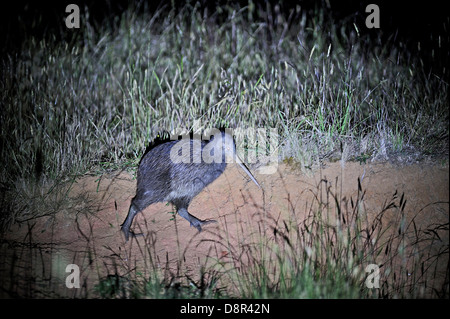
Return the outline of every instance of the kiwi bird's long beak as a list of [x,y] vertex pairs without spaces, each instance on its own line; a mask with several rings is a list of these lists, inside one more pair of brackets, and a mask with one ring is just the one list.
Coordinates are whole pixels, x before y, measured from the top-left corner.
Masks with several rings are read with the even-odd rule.
[[239,158],[236,153],[236,161],[239,165],[247,174],[258,187],[261,188],[261,187],[249,170],[240,158]]

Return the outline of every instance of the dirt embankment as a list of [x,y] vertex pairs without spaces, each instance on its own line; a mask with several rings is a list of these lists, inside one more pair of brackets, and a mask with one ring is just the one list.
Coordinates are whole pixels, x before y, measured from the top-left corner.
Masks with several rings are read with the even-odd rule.
[[[449,223],[449,171],[448,164],[444,166],[420,164],[402,167],[385,164],[372,164],[346,163],[344,167],[339,163],[333,163],[312,174],[305,174],[286,165],[280,165],[275,173],[270,175],[254,174],[265,191],[259,189],[234,165],[229,165],[224,174],[202,191],[191,203],[189,211],[200,219],[216,219],[218,223],[206,225],[200,234],[184,219],[176,216],[174,207],[165,203],[151,205],[135,218],[132,228],[137,232],[142,231],[144,236],[125,242],[120,227],[127,214],[131,199],[135,194],[136,182],[129,173],[123,172],[108,176],[86,176],[79,179],[72,185],[68,196],[58,213],[41,217],[19,225],[14,225],[3,237],[1,248],[0,279],[3,297],[28,296],[52,297],[56,295],[71,297],[96,296],[91,293],[99,279],[111,274],[125,275],[131,271],[138,271],[147,278],[156,265],[163,273],[181,276],[180,270],[194,277],[199,275],[199,269],[210,261],[227,263],[231,261],[230,250],[244,248],[246,242],[253,240],[263,227],[267,227],[266,231],[282,225],[282,221],[301,220],[309,210],[319,184],[325,179],[332,192],[344,200],[357,195],[358,177],[365,192],[364,202],[367,212],[378,212],[395,193],[404,194],[406,201],[405,210],[408,221],[414,219],[416,227],[423,229],[431,225]],[[70,289],[66,287],[66,279],[69,274],[66,270],[67,264],[76,264],[80,267],[81,289]],[[445,238],[441,238],[443,245],[448,245],[448,230]],[[439,266],[444,275],[449,264]]]

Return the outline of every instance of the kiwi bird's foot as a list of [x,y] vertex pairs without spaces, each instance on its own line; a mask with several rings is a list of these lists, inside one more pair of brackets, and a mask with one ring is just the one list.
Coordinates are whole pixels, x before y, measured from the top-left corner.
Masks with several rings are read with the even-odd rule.
[[217,221],[212,219],[206,220],[198,220],[197,218],[197,221],[191,222],[191,226],[193,226],[197,228],[200,233],[202,231],[202,227],[201,226],[212,223],[217,223]]
[[130,237],[134,238],[140,236],[144,236],[144,233],[135,233],[132,231],[123,227],[121,229],[124,234],[126,241],[128,241]]

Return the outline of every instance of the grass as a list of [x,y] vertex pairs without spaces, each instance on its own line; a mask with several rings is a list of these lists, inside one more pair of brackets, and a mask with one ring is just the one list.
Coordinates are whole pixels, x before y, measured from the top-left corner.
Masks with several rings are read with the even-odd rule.
[[148,144],[162,130],[188,129],[198,130],[214,127],[249,127],[276,128],[283,142],[279,150],[281,159],[292,157],[306,167],[317,164],[318,160],[339,156],[341,144],[349,144],[349,160],[368,153],[373,160],[390,160],[398,153],[418,153],[408,161],[422,158],[427,154],[439,155],[448,148],[448,84],[443,79],[423,72],[420,58],[387,42],[381,47],[373,44],[373,40],[344,25],[328,23],[325,11],[292,11],[290,17],[274,13],[271,7],[260,10],[250,3],[247,7],[223,7],[205,16],[199,5],[187,5],[178,11],[163,8],[152,14],[139,14],[132,8],[123,12],[114,28],[108,23],[92,26],[86,20],[83,28],[71,42],[57,41],[50,34],[42,39],[31,36],[24,41],[22,50],[9,55],[2,61],[1,97],[2,105],[1,150],[2,170],[0,177],[1,185],[9,185],[18,178],[33,176],[51,180],[109,165],[123,166],[138,160]]
[[[212,233],[196,245],[208,245],[207,253],[198,262],[198,268],[187,270],[186,253],[193,244],[181,245],[178,239],[177,261],[162,260],[157,251],[161,238],[152,232],[153,225],[140,223],[146,236],[134,242],[128,247],[107,243],[104,247],[108,253],[99,253],[98,238],[86,231],[94,225],[82,226],[86,209],[76,215],[80,233],[85,239],[85,249],[77,250],[82,276],[81,288],[74,291],[74,298],[175,298],[179,299],[222,298],[448,298],[448,223],[434,224],[421,228],[415,221],[424,208],[407,217],[405,209],[407,197],[396,192],[379,208],[368,208],[365,203],[366,192],[358,180],[355,195],[350,198],[340,198],[338,180],[334,186],[324,179],[313,189],[306,190],[299,195],[306,202],[305,211],[292,210],[287,214],[272,216],[263,206],[253,215],[238,218],[248,218],[251,222],[231,233]],[[67,297],[68,289],[64,290],[64,280],[57,272],[69,262],[64,255],[64,247],[57,247],[47,243],[34,243],[33,238],[36,234],[35,222],[30,221],[24,242],[5,240],[2,245],[2,270],[14,275],[2,277],[2,295],[12,297]],[[367,285],[370,264],[379,267],[378,289],[374,289]],[[436,202],[429,205],[436,208],[444,204]],[[288,200],[290,207],[295,206]]]
[[[226,5],[208,13],[198,4],[189,4],[176,10],[163,6],[151,15],[130,7],[117,17],[117,23],[90,24],[88,20],[82,20],[82,29],[69,40],[57,40],[51,32],[40,38],[31,35],[24,40],[21,50],[7,53],[1,61],[0,96],[0,155],[1,215],[2,229],[31,217],[58,211],[59,206],[49,207],[43,189],[53,189],[86,173],[100,174],[121,169],[134,170],[146,147],[160,131],[184,129],[196,131],[213,127],[252,128],[275,128],[279,136],[278,154],[280,160],[291,161],[304,170],[316,167],[323,160],[394,161],[409,163],[428,158],[448,157],[448,84],[443,77],[424,71],[422,59],[391,39],[384,43],[360,32],[365,26],[331,22],[324,9],[292,10],[286,15],[270,6],[260,8],[251,1],[244,7]],[[265,243],[263,233],[249,249],[257,256],[274,256],[270,261],[248,258],[247,273],[224,272],[235,285],[235,294],[247,297],[359,297],[371,295],[360,285],[364,272],[353,273],[355,266],[378,256],[390,241],[400,246],[403,232],[381,244],[379,236],[375,245],[361,235],[370,230],[356,216],[358,206],[332,217],[340,223],[330,225],[320,218],[329,217],[329,213],[318,199],[318,206],[302,224],[271,225],[278,241],[271,246]],[[124,281],[114,273],[102,280],[98,289],[101,296],[112,296],[125,285],[133,296],[169,297],[173,296],[216,297],[219,292],[217,272],[204,268],[205,281],[176,285],[163,275],[152,278],[135,276]],[[401,283],[397,291],[382,290],[381,296],[417,296],[415,291],[405,291],[405,281],[393,263],[390,271]],[[331,281],[337,278],[343,289],[330,291]],[[320,241],[317,234],[327,235],[331,248]],[[349,229],[342,219],[356,221],[355,228]],[[351,249],[369,251],[368,255],[352,254]],[[337,255],[352,255],[352,261],[342,261]],[[417,241],[425,241],[425,230],[417,234]],[[53,203],[64,201],[64,194],[57,194]],[[265,271],[274,267],[276,271],[269,276]],[[388,209],[399,209],[401,202]]]
[[[246,251],[245,258],[235,255],[241,266],[238,270],[229,273],[240,297],[251,298],[413,298],[425,296],[423,287],[429,285],[435,278],[423,269],[434,269],[439,262],[445,262],[449,247],[444,244],[437,253],[430,243],[448,230],[448,224],[436,226],[437,233],[430,229],[418,230],[414,224],[415,216],[406,226],[405,205],[405,198],[396,194],[377,212],[367,210],[364,201],[365,193],[358,182],[358,192],[355,198],[343,199],[334,194],[326,181],[322,181],[314,193],[314,198],[304,219],[299,218],[298,212],[292,212],[292,219],[279,221],[272,217],[269,227],[270,231],[263,234],[258,232],[256,242],[240,249],[234,248],[230,251],[239,252]],[[369,289],[366,284],[368,275],[365,271],[366,267],[372,264],[380,265],[380,289]],[[442,291],[432,291],[441,297],[449,293],[444,284]],[[391,214],[399,217],[386,226],[386,217]],[[411,239],[413,225],[414,234]]]

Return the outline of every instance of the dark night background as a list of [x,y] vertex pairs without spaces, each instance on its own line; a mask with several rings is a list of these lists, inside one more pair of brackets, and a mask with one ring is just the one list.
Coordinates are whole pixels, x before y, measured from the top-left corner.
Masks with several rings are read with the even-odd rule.
[[[29,210],[33,214],[33,209],[43,214],[37,217],[51,216],[53,225],[53,218],[57,219],[52,214],[63,212],[66,214],[76,210],[77,217],[79,213],[94,214],[98,211],[90,207],[102,207],[91,204],[91,197],[84,197],[84,194],[80,194],[80,201],[89,198],[88,204],[83,203],[79,212],[74,198],[66,202],[69,208],[65,209],[66,201],[52,203],[53,197],[45,195],[46,197],[38,195],[34,196],[28,195],[25,187],[29,187],[23,182],[24,186],[21,185],[23,179],[28,183],[28,180],[23,177],[29,178],[32,189],[37,189],[36,194],[39,194],[39,188],[34,186],[35,181],[45,181],[48,175],[48,185],[53,185],[53,179],[57,180],[49,193],[70,179],[73,184],[78,176],[86,173],[88,169],[92,169],[92,172],[101,176],[107,172],[109,175],[111,169],[114,170],[120,168],[123,171],[136,162],[143,144],[147,142],[147,139],[153,135],[153,125],[155,130],[159,129],[158,124],[152,125],[157,122],[152,122],[154,120],[163,122],[166,118],[169,121],[171,117],[166,115],[170,113],[165,111],[160,113],[163,115],[155,115],[153,111],[152,98],[155,100],[160,96],[155,94],[160,94],[164,99],[161,99],[161,102],[155,103],[155,107],[166,104],[171,114],[176,114],[177,106],[181,106],[186,109],[193,106],[188,103],[184,103],[184,98],[189,102],[189,98],[197,98],[195,89],[180,98],[180,103],[171,103],[168,94],[164,97],[165,93],[159,84],[158,74],[153,70],[153,76],[158,81],[159,91],[155,80],[154,85],[148,85],[148,92],[142,95],[143,99],[148,99],[145,107],[133,107],[138,104],[141,95],[133,92],[129,92],[132,87],[134,91],[134,83],[138,83],[139,79],[146,79],[149,78],[147,71],[151,71],[150,67],[140,69],[138,61],[131,61],[127,66],[123,61],[129,61],[124,58],[104,71],[101,63],[94,63],[100,54],[86,54],[86,58],[82,60],[84,68],[76,76],[68,76],[68,81],[74,81],[66,85],[62,76],[65,67],[73,67],[72,70],[78,70],[76,59],[71,59],[73,55],[66,54],[71,52],[71,46],[80,46],[88,49],[86,51],[89,51],[89,45],[94,47],[103,34],[97,33],[99,35],[97,39],[95,32],[86,32],[87,26],[92,26],[94,30],[104,25],[112,27],[103,29],[114,34],[116,29],[124,33],[127,31],[123,25],[122,28],[114,28],[121,20],[118,17],[131,6],[139,8],[140,12],[146,11],[153,12],[163,7],[168,13],[171,9],[180,10],[186,3],[178,0],[142,0],[135,3],[130,0],[109,1],[109,0],[94,1],[94,0],[51,0],[51,1],[11,0],[7,5],[4,1],[0,10],[0,84],[6,83],[7,85],[1,86],[4,91],[3,97],[0,98],[0,128],[4,128],[0,134],[1,166],[5,168],[5,173],[0,174],[0,193],[7,189],[12,199],[0,196],[1,202],[5,204],[0,205],[0,215],[7,216],[8,219],[10,215],[19,220],[17,215],[21,218],[23,213],[23,223],[28,225],[28,232],[24,239],[30,242],[17,242],[18,249],[29,249],[30,254],[36,245],[31,239],[31,229],[35,226],[27,222],[35,217],[27,215]],[[285,99],[280,98],[284,94],[283,88],[278,89],[269,82],[269,88],[275,92],[267,94],[267,100],[261,98],[264,103],[258,104],[260,96],[265,98],[265,91],[261,95],[247,95],[254,100],[249,99],[248,102],[245,100],[242,103],[233,103],[233,110],[236,105],[236,114],[229,117],[231,125],[246,123],[247,117],[240,121],[238,117],[245,113],[240,111],[241,105],[254,104],[255,108],[249,109],[250,115],[259,113],[254,111],[257,108],[264,110],[274,100],[279,99],[281,102],[273,103],[274,107],[271,113],[260,112],[264,118],[261,121],[248,117],[259,125],[260,122],[267,126],[276,122],[276,127],[286,126],[286,133],[283,136],[288,136],[292,132],[294,132],[292,139],[300,140],[298,148],[303,152],[300,146],[308,150],[304,152],[311,152],[312,159],[317,157],[322,163],[321,152],[333,153],[328,151],[328,149],[321,150],[321,145],[327,145],[326,143],[330,143],[329,149],[338,149],[340,144],[340,152],[338,154],[344,153],[343,144],[352,139],[350,146],[359,143],[360,137],[370,139],[382,130],[381,138],[374,137],[373,146],[367,147],[367,150],[358,150],[354,159],[346,155],[345,157],[355,162],[366,163],[366,159],[373,157],[381,152],[375,149],[381,139],[383,147],[380,147],[386,153],[385,134],[390,134],[388,130],[398,123],[399,127],[399,133],[390,139],[398,138],[400,146],[397,146],[398,150],[393,147],[392,158],[397,158],[397,154],[402,150],[406,155],[401,154],[402,158],[409,158],[411,156],[415,162],[416,153],[418,158],[430,158],[439,160],[439,168],[448,173],[448,159],[441,161],[441,156],[448,157],[448,111],[447,106],[449,77],[450,77],[450,50],[449,50],[450,36],[450,17],[444,2],[433,1],[418,2],[405,1],[364,0],[304,0],[304,1],[284,1],[280,4],[280,9],[287,18],[294,7],[301,6],[301,13],[306,12],[306,18],[312,18],[315,13],[315,9],[319,8],[325,12],[324,29],[314,26],[314,32],[318,32],[320,35],[319,39],[330,39],[331,31],[328,34],[326,30],[340,30],[340,28],[326,28],[330,23],[346,27],[341,29],[353,35],[354,25],[356,25],[362,38],[361,45],[358,44],[359,38],[353,37],[353,42],[347,39],[352,38],[347,35],[341,36],[345,40],[339,50],[351,50],[352,43],[356,43],[358,56],[349,54],[348,55],[342,54],[342,59],[350,60],[355,57],[361,62],[355,70],[363,70],[366,66],[364,57],[367,51],[372,63],[367,63],[367,65],[372,65],[372,69],[362,72],[360,77],[363,80],[357,79],[356,76],[348,76],[349,81],[347,81],[347,71],[352,70],[352,64],[340,63],[342,66],[336,67],[335,75],[331,79],[340,79],[334,81],[339,83],[331,83],[329,93],[327,85],[331,82],[325,75],[315,76],[315,67],[304,71],[305,77],[301,72],[294,69],[288,71],[293,73],[291,88],[297,83],[294,80],[305,79],[304,89],[297,84],[297,91],[288,92],[290,96]],[[328,117],[322,121],[323,127],[325,127],[323,135],[314,133],[319,137],[316,138],[308,135],[303,139],[303,131],[299,133],[294,131],[304,122],[302,117],[306,117],[300,111],[290,115],[289,112],[280,112],[280,125],[275,120],[272,122],[270,117],[284,101],[295,101],[295,106],[299,106],[297,109],[301,109],[302,105],[309,105],[307,115],[320,111],[320,117]],[[235,3],[240,8],[247,6],[249,0],[241,0],[241,1],[212,0],[214,1],[198,0],[192,0],[190,3],[193,4],[198,2],[202,8],[198,12],[203,12],[203,9],[211,16],[219,6],[233,6]],[[79,6],[81,29],[68,29],[65,24],[65,18],[70,14],[65,12],[66,6],[73,3]],[[209,121],[209,117],[216,117],[216,113],[211,113],[211,116],[204,111],[204,105],[212,101],[219,107],[215,108],[217,114],[225,114],[225,111],[221,113],[222,110],[220,108],[223,103],[215,103],[223,100],[228,103],[227,100],[219,95],[218,92],[212,92],[218,95],[214,99],[205,99],[205,102],[199,101],[198,108],[193,113],[196,116],[206,117],[206,121]],[[380,29],[369,29],[365,25],[365,20],[370,13],[364,12],[368,4],[377,4],[380,10]],[[447,234],[446,244],[437,256],[443,256],[447,259],[443,265],[448,264],[448,218],[446,224],[438,225],[435,229],[430,228],[429,233],[446,230]],[[57,47],[59,51],[55,52],[55,60],[58,61],[58,56],[65,55],[70,58],[60,60],[65,63],[34,63],[35,60],[39,62],[51,59],[46,52],[52,53],[53,43],[62,43],[63,45]],[[187,86],[184,78],[179,76],[177,65],[172,64],[174,77],[178,77],[176,84],[167,84],[167,91]],[[312,89],[306,85],[312,83],[319,78],[321,85],[320,93],[323,93],[324,97],[318,104],[315,99],[318,94]],[[229,76],[226,73],[222,80],[225,85],[230,77],[239,75],[242,69],[245,71],[253,66],[249,63],[241,68],[235,67]],[[257,8],[274,10],[275,3],[261,0],[253,0]],[[243,94],[246,91],[251,91],[246,89],[241,90],[241,87],[236,85],[230,85],[230,97],[233,98]],[[385,81],[379,79],[380,77],[375,77],[374,83],[366,80],[371,80],[370,71],[375,71],[376,75],[382,74],[384,71],[389,71]],[[13,267],[8,272],[3,271],[8,277],[16,272],[14,266],[19,264],[19,257],[16,258],[16,255],[19,256],[14,249]],[[205,85],[203,91],[197,95],[202,95],[199,99],[212,94],[210,89],[212,87],[215,89],[220,86]],[[217,75],[209,77],[204,71],[203,78],[215,84],[220,81],[219,72],[217,72]],[[351,106],[355,99],[358,103],[356,104],[355,111],[348,112],[352,118],[347,121],[345,106]],[[272,34],[260,32],[265,37],[257,40],[262,40],[257,43],[272,44],[273,38],[268,39]],[[30,41],[32,35],[38,41],[41,39],[50,39],[44,43],[42,50],[39,50],[39,43],[36,45]],[[34,285],[40,289],[40,283],[34,277],[26,284],[29,289],[34,289]],[[442,292],[437,292],[448,298],[448,265],[447,265],[446,286],[443,285]],[[306,148],[325,136],[331,142],[317,143],[312,150]],[[326,225],[326,227],[319,225],[317,229],[330,229],[334,231],[333,235],[326,234],[329,238],[335,238],[336,234],[335,228]],[[337,304],[328,305],[328,309],[344,309],[348,312],[348,306],[341,307],[341,300],[338,307]],[[411,313],[411,304],[401,304],[402,315],[405,310]],[[183,119],[180,119],[178,122],[174,122],[174,127],[191,124]],[[118,69],[121,69],[121,75],[118,80],[109,81]],[[201,272],[202,275],[201,290],[203,296],[204,287],[215,286],[209,283],[203,284],[203,266]],[[179,308],[179,303],[175,303],[178,308],[175,309],[172,301],[167,301],[167,306],[172,312]],[[327,58],[323,52],[320,53],[323,55],[317,60],[326,67]],[[255,81],[254,74],[251,74],[251,81],[244,79],[242,83],[248,83],[247,89]],[[417,235],[414,244],[430,240],[427,238],[434,238],[434,237],[426,237],[423,239]],[[301,65],[306,59],[303,59],[306,55],[293,55]],[[136,118],[136,122],[130,114],[139,108],[142,112]],[[263,21],[267,23],[264,27],[273,26],[268,21],[270,15],[261,15],[261,19],[268,19]],[[164,51],[164,54],[172,58],[174,50],[170,47]],[[44,251],[47,254],[47,246],[43,246],[42,251],[40,243],[36,244],[42,257]],[[106,62],[116,62],[116,55],[111,53]],[[431,186],[444,190],[446,185],[448,191],[448,184],[440,187],[439,181]],[[324,267],[324,279],[331,278],[329,270]],[[339,117],[345,117],[345,121],[335,126],[333,121],[341,119]],[[317,124],[301,126],[304,131],[313,130],[310,128]],[[374,102],[369,103],[366,100],[370,94],[374,94]],[[355,127],[358,127],[355,133],[347,136],[347,131]],[[189,86],[195,87],[199,81],[194,83],[196,76],[193,76]],[[269,61],[279,62],[276,56],[271,60],[265,56],[263,62]],[[46,66],[50,65],[51,78],[44,71]],[[136,75],[127,78],[129,70],[136,70]],[[170,278],[170,284],[166,285],[172,287],[172,282],[177,283],[178,277]],[[105,46],[107,49],[114,48],[112,42],[106,42]],[[163,37],[154,41],[159,44],[166,44]],[[292,28],[293,37],[289,38],[290,41],[293,38],[295,42],[295,37],[298,33],[293,33],[299,29]],[[214,45],[207,48],[215,50],[214,53],[222,54]],[[385,256],[389,248],[390,251],[393,245],[391,242],[386,245]],[[47,208],[41,212],[41,202],[51,202],[43,207]],[[297,102],[295,99],[301,91],[308,93],[301,96]],[[298,23],[295,18],[290,23],[299,27],[302,25]],[[266,74],[262,67],[258,75],[261,74],[260,80]],[[392,60],[387,61],[386,56],[390,59],[398,57],[398,65]],[[192,63],[189,72],[197,69],[198,66]],[[392,229],[398,230],[399,236],[405,236],[407,233],[400,234],[402,227]],[[341,58],[341,55],[330,56],[334,58],[333,63]],[[300,47],[297,43],[287,48],[295,48],[293,51]],[[421,263],[422,273],[419,277],[424,276],[424,262]],[[395,175],[391,178],[399,185],[404,182],[397,181]],[[405,204],[401,210],[402,225],[404,220],[403,209],[405,208]],[[42,272],[47,271],[47,268],[44,267],[44,259],[42,259]],[[433,310],[437,304],[424,305]],[[417,304],[414,300],[413,309],[422,305],[420,302]],[[23,307],[19,310],[36,309],[36,307]],[[181,15],[182,19],[190,19],[191,15]],[[384,126],[378,130],[378,124],[386,124],[386,133]],[[198,49],[199,46],[194,46],[193,52],[202,52]],[[336,199],[337,207],[339,207],[338,197],[333,195],[331,198]],[[218,25],[222,21],[222,16],[219,15],[217,18]],[[108,229],[115,231],[112,223],[109,223]],[[95,35],[84,42],[87,37],[83,37],[83,35]],[[116,211],[115,214],[118,216],[118,209],[115,199],[114,202]],[[286,222],[283,220],[287,233],[290,233]],[[284,159],[289,160],[285,163],[290,163],[293,157],[287,157]],[[272,291],[272,288],[282,284],[269,284]],[[420,196],[421,192],[412,193],[412,196]],[[381,225],[381,214],[377,215],[376,220],[379,220]],[[127,45],[136,38],[129,37]],[[176,26],[169,30],[176,34]],[[90,262],[92,265],[100,264],[100,261]],[[183,20],[182,27],[190,25]],[[169,59],[164,63],[169,65],[173,61]],[[117,272],[113,278],[122,278]],[[362,89],[355,88],[353,94],[353,86],[361,86]],[[97,181],[97,194],[101,177]],[[403,193],[400,201],[399,209],[402,206]],[[63,159],[56,161],[55,154]],[[391,49],[394,54],[384,54]],[[247,18],[242,14],[242,21],[245,22]],[[123,48],[120,41],[117,41],[119,48]],[[370,51],[374,47],[384,49]],[[417,234],[416,224],[411,222]],[[283,261],[279,264],[281,269],[285,264]],[[184,42],[180,46],[172,46],[178,49],[184,45]],[[89,17],[87,17],[85,8],[88,8]],[[36,99],[38,103],[34,103],[34,96],[38,95]],[[360,178],[358,177],[358,190],[360,187]],[[276,314],[282,307],[274,309]],[[181,64],[183,65],[184,56],[181,56]],[[108,194],[108,198],[114,199],[114,196]],[[297,234],[303,234],[303,231],[297,230]],[[346,256],[338,250],[339,256]],[[364,255],[364,261],[371,260]],[[8,269],[0,267],[0,276],[2,275],[2,269]],[[253,87],[258,87],[259,79]],[[261,206],[265,212],[266,207],[265,204]],[[396,252],[394,256],[404,256]],[[124,277],[127,280],[126,283],[132,283],[132,281]],[[141,60],[146,62],[152,59],[144,60],[146,55]],[[9,249],[16,246],[3,246]],[[403,272],[405,269],[402,262],[401,268]],[[326,247],[327,241],[320,245]],[[295,121],[290,121],[291,118],[297,117]],[[288,203],[291,204],[291,199],[287,197]],[[398,103],[389,103],[398,99]],[[310,211],[314,213],[314,209],[312,205]],[[89,252],[89,260],[91,260],[90,250],[85,252]],[[224,19],[231,19],[229,14]],[[435,246],[435,239],[430,239]],[[193,283],[193,281],[186,275],[186,278]],[[326,181],[322,176],[320,182]],[[186,76],[188,78],[192,73],[187,73]],[[34,74],[41,75],[35,78],[33,76]],[[277,229],[274,226],[274,237]],[[286,242],[290,246],[289,239],[286,239]],[[408,289],[411,284],[408,278]],[[170,78],[171,75],[168,75],[163,79]],[[377,83],[385,82],[385,86]],[[112,99],[105,99],[102,97],[106,96]],[[316,104],[324,109],[316,108]],[[300,265],[300,261],[295,261],[296,264]],[[213,66],[223,66],[218,63]],[[40,94],[40,88],[45,87]],[[78,254],[78,249],[72,251]],[[32,253],[38,255],[38,250]],[[427,262],[433,258],[427,257]],[[132,56],[132,52],[125,57]],[[15,69],[15,62],[19,66]],[[336,134],[329,130],[336,130]],[[316,149],[320,149],[315,156]],[[68,49],[65,47],[65,43],[68,44]],[[26,50],[29,45],[32,49]],[[33,179],[33,170],[36,178]],[[382,207],[383,212],[388,210]],[[118,307],[109,307],[111,310]],[[153,54],[152,48],[148,50]],[[244,57],[254,58],[250,55]],[[394,271],[394,284],[396,279]],[[354,207],[352,198],[351,206]],[[443,211],[436,209],[441,214]],[[359,235],[354,238],[364,237]],[[353,264],[356,259],[351,259]],[[255,264],[260,262],[255,259]],[[248,277],[243,277],[244,282]],[[369,83],[361,85],[365,81]],[[307,141],[303,147],[303,141]],[[421,185],[427,183],[421,181]],[[394,196],[397,196],[397,188]],[[441,200],[437,197],[429,197]],[[51,232],[53,240],[53,228]],[[90,249],[90,241],[87,246]],[[178,245],[178,251],[182,251]],[[49,274],[53,274],[50,268]],[[127,269],[127,273],[133,272]],[[100,271],[97,270],[100,279]],[[213,282],[215,279],[207,279]],[[0,293],[4,287],[0,287]],[[66,181],[65,175],[69,176]],[[88,79],[85,84],[83,80]],[[0,219],[0,230],[1,230],[1,219]],[[303,104],[303,97],[306,102]],[[82,125],[87,122],[89,125]],[[415,59],[415,57],[420,57],[420,59]],[[445,94],[435,94],[435,93],[445,93]],[[160,125],[164,128],[164,123]],[[288,127],[292,123],[292,128]],[[414,175],[414,180],[418,178]],[[435,202],[441,204],[445,202]],[[429,212],[422,209],[420,211]],[[425,229],[419,229],[421,231],[425,231]],[[334,246],[332,241],[330,246]],[[182,285],[180,289],[185,289]],[[333,112],[325,113],[330,110]],[[199,72],[203,66],[198,69]],[[48,79],[48,85],[45,82]],[[289,111],[289,105],[286,108]],[[314,113],[312,117],[315,120]],[[416,272],[419,273],[419,267]],[[38,51],[39,55],[34,52]],[[245,27],[246,23],[242,23]],[[125,83],[125,79],[129,82]],[[383,157],[387,159],[387,155]],[[342,178],[340,182],[342,186]],[[380,230],[384,233],[384,229]],[[365,243],[364,247],[368,247]],[[351,249],[347,249],[349,253]],[[436,264],[438,264],[436,256]],[[278,267],[276,263],[274,267]],[[130,277],[130,278],[139,278],[137,277]],[[382,296],[390,298],[390,296]],[[259,207],[259,204],[254,207]],[[339,208],[336,211],[341,211]],[[108,211],[109,214],[114,214]],[[410,276],[410,273],[405,273]]]
[[[376,0],[360,1],[319,0],[319,1],[305,0],[307,1],[286,1],[281,3],[281,10],[287,12],[299,4],[303,10],[313,9],[315,6],[324,7],[334,23],[355,23],[359,26],[363,26],[368,13],[364,12],[366,7],[370,3],[378,4],[380,11],[381,29],[374,29],[360,28],[360,33],[368,33],[375,38],[381,35],[381,39],[405,44],[411,54],[420,54],[424,60],[426,68],[431,68],[434,73],[442,75],[442,68],[449,64],[449,14],[443,2],[437,1],[418,2],[402,1],[380,1]],[[23,36],[32,34],[39,37],[52,32],[57,39],[70,38],[70,33],[75,31],[64,28],[64,19],[68,15],[65,11],[66,6],[71,3],[79,4],[82,21],[84,6],[89,8],[90,20],[93,24],[106,23],[114,23],[114,17],[118,15],[128,7],[130,1],[97,1],[89,0],[79,1],[75,0],[63,1],[24,1],[18,0],[6,5],[2,4],[0,25],[1,29],[0,41],[2,45],[2,56],[6,53],[11,53],[19,49]],[[163,5],[180,7],[186,2],[178,1],[147,1],[145,6],[147,10],[153,11]],[[208,7],[208,12],[215,12],[215,7],[229,3],[237,3],[228,1],[204,1],[200,1],[203,7]],[[257,6],[266,7],[266,1],[254,1]],[[241,7],[246,5],[249,1],[240,1]],[[41,17],[40,23],[34,23],[37,17]],[[417,50],[420,41],[421,51]],[[81,28],[74,32],[83,32]],[[441,36],[439,47],[438,36]]]

